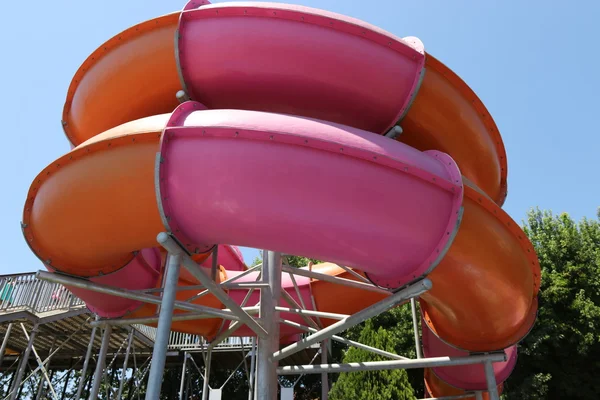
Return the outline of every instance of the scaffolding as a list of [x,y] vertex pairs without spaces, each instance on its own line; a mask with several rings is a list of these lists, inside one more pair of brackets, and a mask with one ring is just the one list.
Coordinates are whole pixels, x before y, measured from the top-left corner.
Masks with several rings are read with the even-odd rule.
[[[55,324],[82,324],[80,337],[74,334],[62,343],[63,348],[69,348],[71,359],[62,357],[60,366],[82,364],[78,395],[86,388],[90,399],[96,399],[103,383],[108,380],[109,398],[120,398],[126,380],[139,384],[145,380],[145,400],[159,399],[166,369],[175,366],[181,369],[177,398],[184,399],[189,381],[189,371],[195,370],[202,378],[202,400],[221,399],[223,386],[230,380],[231,376],[219,387],[209,387],[211,367],[226,362],[236,365],[234,372],[243,366],[248,382],[250,400],[276,399],[280,393],[282,399],[291,399],[294,388],[280,386],[281,377],[291,375],[320,374],[322,383],[322,400],[328,397],[328,373],[423,368],[483,364],[486,373],[488,397],[493,400],[499,398],[492,363],[507,361],[505,352],[478,354],[462,357],[422,357],[415,299],[433,286],[429,279],[422,278],[400,289],[388,292],[384,299],[352,315],[342,315],[312,310],[298,303],[281,288],[281,274],[303,275],[370,290],[383,291],[366,279],[348,280],[283,265],[281,253],[263,250],[263,263],[249,270],[261,269],[260,281],[244,286],[260,292],[259,305],[250,307],[235,302],[223,289],[236,284],[236,278],[217,284],[168,233],[161,233],[156,240],[168,251],[162,297],[95,283],[63,274],[39,271],[34,275],[39,279],[23,278],[39,285],[69,286],[160,305],[159,315],[141,319],[101,319],[92,316],[77,298],[57,303],[62,313],[80,313],[57,320]],[[10,348],[6,343],[22,350],[18,354],[6,355],[0,364],[5,371],[13,371],[11,399],[15,398],[24,380],[38,372],[39,390],[44,390],[44,382],[50,382],[46,365],[56,352],[52,350],[60,328],[33,319],[28,321],[29,325],[13,322],[5,328],[3,347]],[[411,303],[417,359],[412,359],[337,336],[347,329],[407,301]],[[223,303],[224,309],[206,307],[174,299],[181,265],[202,284],[201,292],[211,293]],[[211,343],[198,336],[171,331],[171,321],[200,319],[209,315],[232,321]],[[388,357],[386,361],[337,364],[328,363],[328,344],[331,340]],[[280,324],[290,325],[305,333],[298,341],[280,348],[278,331]],[[115,369],[108,373],[115,361],[125,372],[132,356],[135,360],[134,373],[127,377],[124,372],[115,382]],[[256,334],[251,339],[232,336],[242,325],[248,326]],[[306,325],[280,318],[282,312],[300,314]],[[38,364],[28,377],[23,377],[32,350]],[[31,333],[15,345],[10,330],[18,329]],[[470,392],[463,396],[446,398],[482,398],[483,392]],[[324,328],[319,322],[319,318],[337,319],[335,323]],[[44,341],[34,346],[34,338],[43,331]],[[6,366],[11,360],[20,360],[17,366]],[[92,349],[100,347],[96,358],[92,357]],[[174,308],[187,311],[173,315]],[[137,360],[140,356],[145,359],[140,366]],[[289,307],[282,307],[280,300],[288,303]],[[313,364],[319,354],[320,364]],[[158,324],[156,329],[145,324]]]

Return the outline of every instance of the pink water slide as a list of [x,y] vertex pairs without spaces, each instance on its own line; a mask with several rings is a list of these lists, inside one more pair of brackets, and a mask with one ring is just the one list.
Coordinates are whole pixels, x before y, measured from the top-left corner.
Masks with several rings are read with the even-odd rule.
[[[110,39],[84,62],[69,87],[62,123],[73,149],[44,169],[32,183],[24,208],[23,231],[29,245],[49,271],[81,277],[95,283],[153,294],[161,287],[167,253],[157,242],[159,232],[169,232],[208,273],[213,263],[219,267],[214,281],[223,284],[244,273],[237,283],[253,282],[257,273],[248,273],[237,245],[320,259],[324,264],[305,267],[295,282],[285,274],[281,286],[286,295],[309,310],[350,315],[427,276],[433,286],[419,297],[425,356],[464,355],[505,350],[507,360],[493,365],[499,385],[508,377],[516,362],[516,344],[529,332],[536,318],[540,273],[534,248],[518,225],[501,209],[507,186],[507,161],[499,131],[482,103],[460,78],[425,51],[422,42],[413,37],[400,38],[359,20],[311,8],[272,3],[236,2],[211,5],[204,1],[191,1],[179,12],[141,23]],[[483,366],[436,367],[426,372],[426,385],[432,397],[487,389]],[[73,286],[71,290],[103,318],[154,316],[157,306]],[[174,322],[171,329],[214,338],[224,321],[218,317]],[[280,343],[289,343],[305,331],[292,324],[304,322],[297,313],[283,312],[281,317],[293,323],[280,326]],[[226,291],[236,303],[251,307],[259,302],[258,292],[234,285]],[[330,280],[310,277],[314,273],[356,281],[360,275],[373,283],[370,288],[341,286]],[[228,307],[212,294],[193,298],[192,304],[221,309]],[[198,286],[198,280],[182,268],[179,286]],[[197,289],[183,288],[176,293],[180,302],[196,295]],[[254,331],[245,325],[235,335],[255,335]],[[325,318],[325,326],[336,322]]]

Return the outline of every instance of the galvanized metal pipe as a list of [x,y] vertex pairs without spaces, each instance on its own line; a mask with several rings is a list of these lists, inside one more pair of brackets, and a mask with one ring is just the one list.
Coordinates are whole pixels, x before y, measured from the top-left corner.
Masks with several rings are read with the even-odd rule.
[[[362,349],[369,352],[387,357],[392,359],[401,360],[408,360],[409,358],[405,357],[392,353],[373,347],[357,342],[338,336],[332,334],[331,339],[341,343]],[[313,333],[318,332],[318,329],[311,328],[300,324],[293,321],[285,320],[280,320],[281,323],[303,330],[306,332],[311,332]]]
[[179,254],[182,258],[184,267],[219,300],[238,317],[239,320],[243,322],[260,337],[266,336],[267,332],[247,313],[216,283],[201,269],[167,233],[161,231],[156,240],[168,251],[173,254]]
[[181,258],[180,254],[169,254],[167,268],[165,272],[165,279],[164,290],[162,300],[162,306],[160,312],[152,358],[147,390],[145,400],[159,400],[166,358],[167,349],[170,335],[176,292],[175,290],[179,277]]
[[[328,378],[328,372],[324,370],[321,374],[321,400],[328,400],[329,385]],[[328,360],[327,359],[328,351],[327,344],[327,340],[324,340],[321,344],[321,364],[327,364]]]
[[12,387],[10,396],[10,400],[14,400],[18,397],[19,390],[18,390],[21,385],[22,380],[31,352],[37,332],[38,328],[37,322],[33,327],[32,331],[29,337],[28,343],[18,367],[17,374]]
[[297,308],[293,308],[281,307],[278,306],[274,308],[276,311],[292,313],[303,315],[312,316],[317,316],[325,318],[333,319],[342,320],[349,317],[351,315],[325,312],[316,311],[310,310],[306,310]]
[[[97,321],[90,324],[93,326],[103,326],[109,324],[113,326],[128,326],[136,324],[146,325],[158,322],[159,318],[158,316],[154,317],[142,317],[138,318],[118,319],[109,319]],[[178,321],[197,320],[215,318],[215,315],[208,315],[204,313],[192,312],[191,313],[179,314],[173,315],[172,321]]]
[[[31,349],[33,350],[39,365],[42,372],[41,373],[40,382],[38,386],[38,392],[37,390],[36,400],[41,399],[42,394],[45,392],[44,387],[47,378],[53,395],[53,399],[57,400],[57,396],[52,386],[51,378],[48,378],[47,371],[43,364],[50,365],[51,360],[52,356],[48,356],[46,360],[43,363],[37,354],[33,345]],[[50,353],[52,353],[56,341],[56,337],[53,337],[52,343],[50,349]],[[23,323],[21,325],[26,335],[26,333]]]
[[[287,291],[283,290],[281,293],[283,297],[288,303],[291,307],[298,308],[302,308],[296,301]],[[320,328],[319,327],[316,322],[307,316],[302,314],[300,314],[303,320],[316,330]],[[304,310],[305,308],[306,307],[302,307]]]
[[128,342],[125,356],[122,369],[122,375],[120,380],[118,392],[116,398],[116,400],[117,400],[121,399],[125,381],[128,362],[128,360],[134,336],[134,332],[132,328],[129,333]]
[[207,350],[207,355],[205,365],[204,377],[202,395],[202,400],[208,400],[210,391],[209,381],[212,355],[212,349]]
[[256,338],[252,336],[252,344],[250,356],[251,356],[251,361],[249,379],[249,383],[248,400],[254,400],[255,384],[255,377],[256,343]]
[[[161,299],[155,296],[142,293],[134,292],[123,289],[117,288],[63,275],[40,270],[36,274],[37,278],[42,280],[59,283],[110,295],[136,300],[157,305],[161,305]],[[217,309],[210,307],[206,307],[179,301],[175,301],[174,306],[176,308],[188,311],[208,314],[217,317],[234,320],[239,318],[230,311]]]
[[309,365],[291,366],[279,367],[276,372],[281,375],[308,374],[315,374],[325,372],[336,373],[362,371],[373,371],[393,369],[414,369],[453,366],[479,364],[485,362],[502,362],[506,361],[506,353],[495,353],[484,355],[476,355],[465,357],[444,357],[428,358],[405,360],[393,360],[339,364]]
[[367,319],[386,311],[399,303],[412,297],[420,295],[431,288],[432,284],[430,280],[425,278],[370,306],[349,317],[339,321],[299,341],[288,346],[274,354],[273,360],[279,360],[304,349],[331,336],[360,323]]
[[228,338],[236,331],[243,326],[239,321],[234,321],[228,328],[226,331],[222,332],[211,342],[207,348],[207,352],[211,352],[213,348],[219,345],[222,341],[227,339]]
[[[432,398],[420,399],[418,400],[457,400],[470,398],[474,397],[473,396],[472,392],[468,394],[457,395],[451,396],[436,397]],[[476,400],[481,400],[483,399],[477,397],[477,393],[476,396]]]
[[494,361],[488,360],[484,364],[484,366],[489,396],[490,400],[499,400],[499,396],[498,393],[496,380],[494,371],[492,363]]
[[[34,345],[32,343],[31,349],[38,364],[40,370],[43,377],[48,383],[53,396],[53,400],[58,400],[58,397],[52,385],[51,379],[49,377],[43,362],[39,356],[36,350]],[[23,331],[25,337],[29,339],[29,336],[23,323],[20,323],[21,327]],[[47,363],[49,363],[53,354],[51,348],[51,354],[46,360]],[[53,348],[56,340],[56,339],[54,337],[52,344]]]
[[110,338],[112,331],[112,326],[109,325],[105,327],[103,335],[102,342],[99,354],[95,372],[93,379],[93,384],[92,389],[90,393],[89,400],[97,400],[103,375],[104,367],[105,367],[106,357],[110,343]]
[[372,285],[372,284],[369,280],[352,269],[342,265],[338,265],[339,267],[343,269],[347,272],[355,277],[360,281],[361,281],[370,285]]
[[[262,263],[250,268],[243,272],[224,281],[219,284],[221,287],[225,287],[224,285],[231,283],[234,283],[234,281],[238,280],[242,277],[247,275],[259,268],[261,267]],[[186,298],[186,302],[190,302],[205,295],[209,293],[209,291],[207,290],[202,291],[202,292],[187,299]],[[204,289],[206,287],[202,284],[200,288]]]
[[211,275],[211,279],[216,282],[217,271],[218,267],[218,245],[215,245],[212,256]]
[[260,317],[264,328],[269,334],[259,338],[258,342],[257,373],[257,400],[269,400],[277,398],[277,390],[278,386],[277,373],[277,362],[271,357],[279,346],[279,313],[276,309],[276,305],[279,303],[281,288],[281,253],[269,251],[263,251],[263,281],[268,282],[270,287],[261,289],[260,303]]
[[7,345],[9,340],[13,325],[13,323],[9,323],[6,330],[1,347],[0,348],[0,366],[2,365]]
[[371,284],[368,284],[361,282],[344,278],[341,278],[320,273],[312,271],[305,269],[298,268],[294,268],[287,266],[283,266],[282,269],[285,272],[329,282],[333,283],[347,286],[361,289],[371,291],[382,294],[390,294],[391,292],[381,289]]
[[411,298],[410,303],[411,301],[411,308],[413,324],[413,327],[415,343],[416,354],[417,358],[421,358],[423,357],[420,342],[420,337],[419,332],[417,315],[416,308],[416,302],[415,298]]
[[182,369],[182,374],[180,383],[179,396],[179,400],[184,400],[185,379],[186,375],[186,366],[187,362],[188,354],[187,352],[184,352],[184,357]]

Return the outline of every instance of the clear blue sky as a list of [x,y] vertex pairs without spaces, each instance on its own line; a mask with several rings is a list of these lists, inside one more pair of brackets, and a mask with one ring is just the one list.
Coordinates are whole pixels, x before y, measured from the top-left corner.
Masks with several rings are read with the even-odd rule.
[[[557,212],[568,212],[575,218],[594,217],[600,202],[600,140],[598,130],[600,79],[597,72],[600,2],[579,0],[575,6],[567,2],[532,1],[451,1],[443,0],[415,1],[393,0],[352,1],[348,0],[295,0],[291,3],[331,10],[364,20],[400,36],[418,36],[424,43],[426,49],[459,74],[474,90],[487,106],[498,125],[506,146],[509,166],[509,196],[504,208],[518,223],[522,222],[529,208],[537,206]],[[27,191],[32,180],[39,171],[70,149],[60,127],[61,113],[68,86],[74,73],[87,56],[107,39],[132,25],[157,16],[181,9],[185,1],[161,0],[128,0],[78,1],[57,0],[37,2],[26,6],[17,1],[3,2],[2,7],[4,17],[0,29],[0,119],[3,127],[2,188],[0,196],[0,248],[3,258],[0,262],[0,274],[44,268],[28,249],[22,237],[19,224]],[[251,261],[257,251],[244,250],[247,261]]]

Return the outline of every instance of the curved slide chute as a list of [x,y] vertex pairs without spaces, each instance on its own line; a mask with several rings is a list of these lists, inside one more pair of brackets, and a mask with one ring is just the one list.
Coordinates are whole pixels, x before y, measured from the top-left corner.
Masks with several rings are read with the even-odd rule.
[[[516,362],[516,343],[528,333],[535,320],[540,279],[539,266],[533,247],[517,224],[501,208],[507,193],[507,162],[503,143],[494,121],[472,90],[448,68],[425,51],[422,43],[412,36],[402,39],[362,21],[315,9],[272,3],[233,2],[214,5],[190,2],[182,11],[143,22],[113,37],[89,56],[72,79],[63,112],[63,127],[73,149],[46,168],[33,181],[25,205],[22,230],[30,247],[50,271],[78,276],[99,283],[135,290],[160,288],[166,254],[156,244],[156,235],[166,229],[188,248],[196,262],[208,269],[212,263],[212,250],[218,245],[218,283],[230,279],[246,268],[236,246],[256,247],[327,260],[326,264],[307,267],[325,274],[357,279],[334,264],[349,266],[382,288],[369,291],[298,276],[299,293],[284,274],[283,290],[310,309],[351,315],[390,294],[383,288],[398,288],[427,275],[434,287],[420,297],[424,351],[427,356],[455,355],[506,350],[508,361],[494,365],[500,389]],[[426,389],[435,396],[487,389],[481,365],[426,370]],[[147,317],[156,313],[156,306],[71,287],[93,310],[103,317]],[[193,321],[174,321],[171,329],[214,337],[223,323],[217,317]],[[281,325],[281,343],[290,342],[301,330]],[[194,304],[224,308],[213,295],[194,299]],[[236,288],[227,291],[240,304],[249,290]],[[196,285],[196,279],[182,270],[180,285]],[[184,301],[198,293],[193,289],[177,291],[177,298]],[[183,89],[189,101],[180,104],[174,94]],[[258,292],[245,299],[249,307],[258,303]],[[303,323],[298,314],[284,313],[284,318]],[[242,326],[236,335],[254,335],[250,329]],[[252,272],[239,280],[249,282],[256,278]]]

